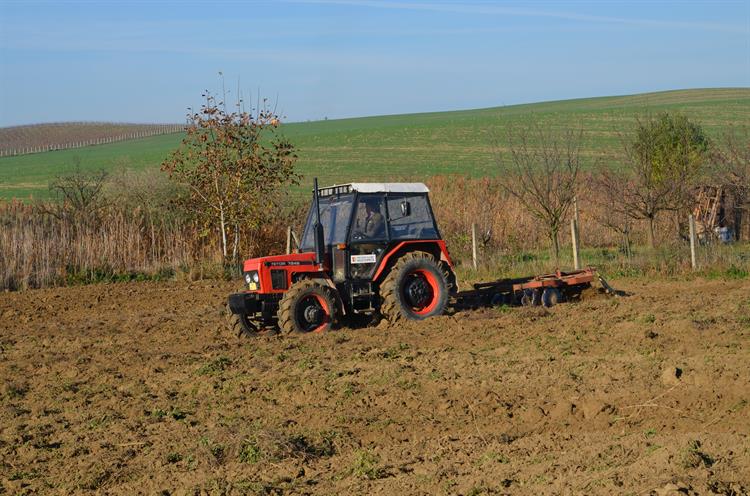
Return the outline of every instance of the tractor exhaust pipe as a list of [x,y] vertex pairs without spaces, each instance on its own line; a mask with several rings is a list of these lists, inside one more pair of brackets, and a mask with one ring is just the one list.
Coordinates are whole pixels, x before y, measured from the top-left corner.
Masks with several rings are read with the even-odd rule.
[[319,195],[317,178],[314,178],[314,204],[315,212],[314,237],[315,259],[316,264],[322,265],[325,253],[324,236],[323,226],[320,221]]

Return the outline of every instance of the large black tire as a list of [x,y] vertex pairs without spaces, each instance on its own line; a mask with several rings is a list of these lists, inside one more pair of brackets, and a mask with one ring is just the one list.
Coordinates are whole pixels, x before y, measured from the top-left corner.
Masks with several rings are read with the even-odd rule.
[[259,323],[254,322],[245,314],[238,314],[236,317],[241,331],[240,331],[239,335],[243,335],[250,337],[272,336],[278,333],[276,329],[272,327],[266,327]]
[[458,286],[457,279],[455,273],[447,262],[443,261],[439,261],[439,266],[441,269],[445,278],[447,284],[447,288],[449,295],[454,296],[458,293]]
[[385,318],[393,324],[400,319],[413,320],[422,320],[437,315],[441,315],[445,310],[448,300],[449,289],[446,275],[433,256],[425,252],[415,251],[401,256],[393,266],[380,287],[381,305],[380,311]]
[[295,332],[305,333],[314,332],[322,332],[332,329],[337,322],[338,299],[334,289],[320,282],[308,278],[294,283],[284,295],[279,303],[278,316],[278,323],[281,330],[288,333]]
[[548,287],[544,289],[541,295],[541,302],[542,306],[548,308],[553,306],[557,304],[562,301],[563,297],[560,291],[553,287]]
[[537,289],[532,289],[528,288],[523,290],[523,294],[520,300],[520,304],[523,306],[539,306],[541,303],[541,291]]

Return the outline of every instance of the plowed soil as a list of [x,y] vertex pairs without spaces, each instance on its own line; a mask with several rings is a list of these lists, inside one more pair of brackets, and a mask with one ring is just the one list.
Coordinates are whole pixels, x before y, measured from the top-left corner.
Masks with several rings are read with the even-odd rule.
[[633,296],[618,298],[587,294],[581,303],[561,304],[551,309],[508,308],[461,312],[420,323],[341,330],[321,335],[239,338],[227,327],[223,303],[235,286],[227,283],[131,283],[0,294],[0,368],[2,403],[0,414],[0,494],[379,494],[748,494],[750,481],[750,281],[614,281]]

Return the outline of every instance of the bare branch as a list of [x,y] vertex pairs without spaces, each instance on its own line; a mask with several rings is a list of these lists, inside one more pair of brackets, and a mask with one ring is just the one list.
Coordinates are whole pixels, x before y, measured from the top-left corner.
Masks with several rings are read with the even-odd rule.
[[503,143],[507,145],[508,153],[503,155],[501,141],[495,137],[494,147],[496,164],[500,169],[499,184],[506,193],[516,198],[529,212],[543,223],[547,229],[556,263],[559,263],[559,235],[575,197],[580,166],[581,144],[584,135],[581,130],[555,133],[537,124],[523,128],[510,128]]

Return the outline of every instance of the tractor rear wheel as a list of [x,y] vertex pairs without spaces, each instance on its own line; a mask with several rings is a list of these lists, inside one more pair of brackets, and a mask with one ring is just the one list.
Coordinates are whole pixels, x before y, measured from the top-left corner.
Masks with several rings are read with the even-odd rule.
[[421,320],[443,313],[447,304],[449,289],[445,274],[432,255],[425,252],[416,251],[404,255],[398,259],[381,285],[380,292],[382,300],[381,307],[381,314],[392,323],[402,318],[409,320]]
[[337,299],[334,289],[318,281],[308,279],[295,282],[280,300],[277,316],[280,329],[284,332],[317,333],[330,330],[336,322],[337,312]]

